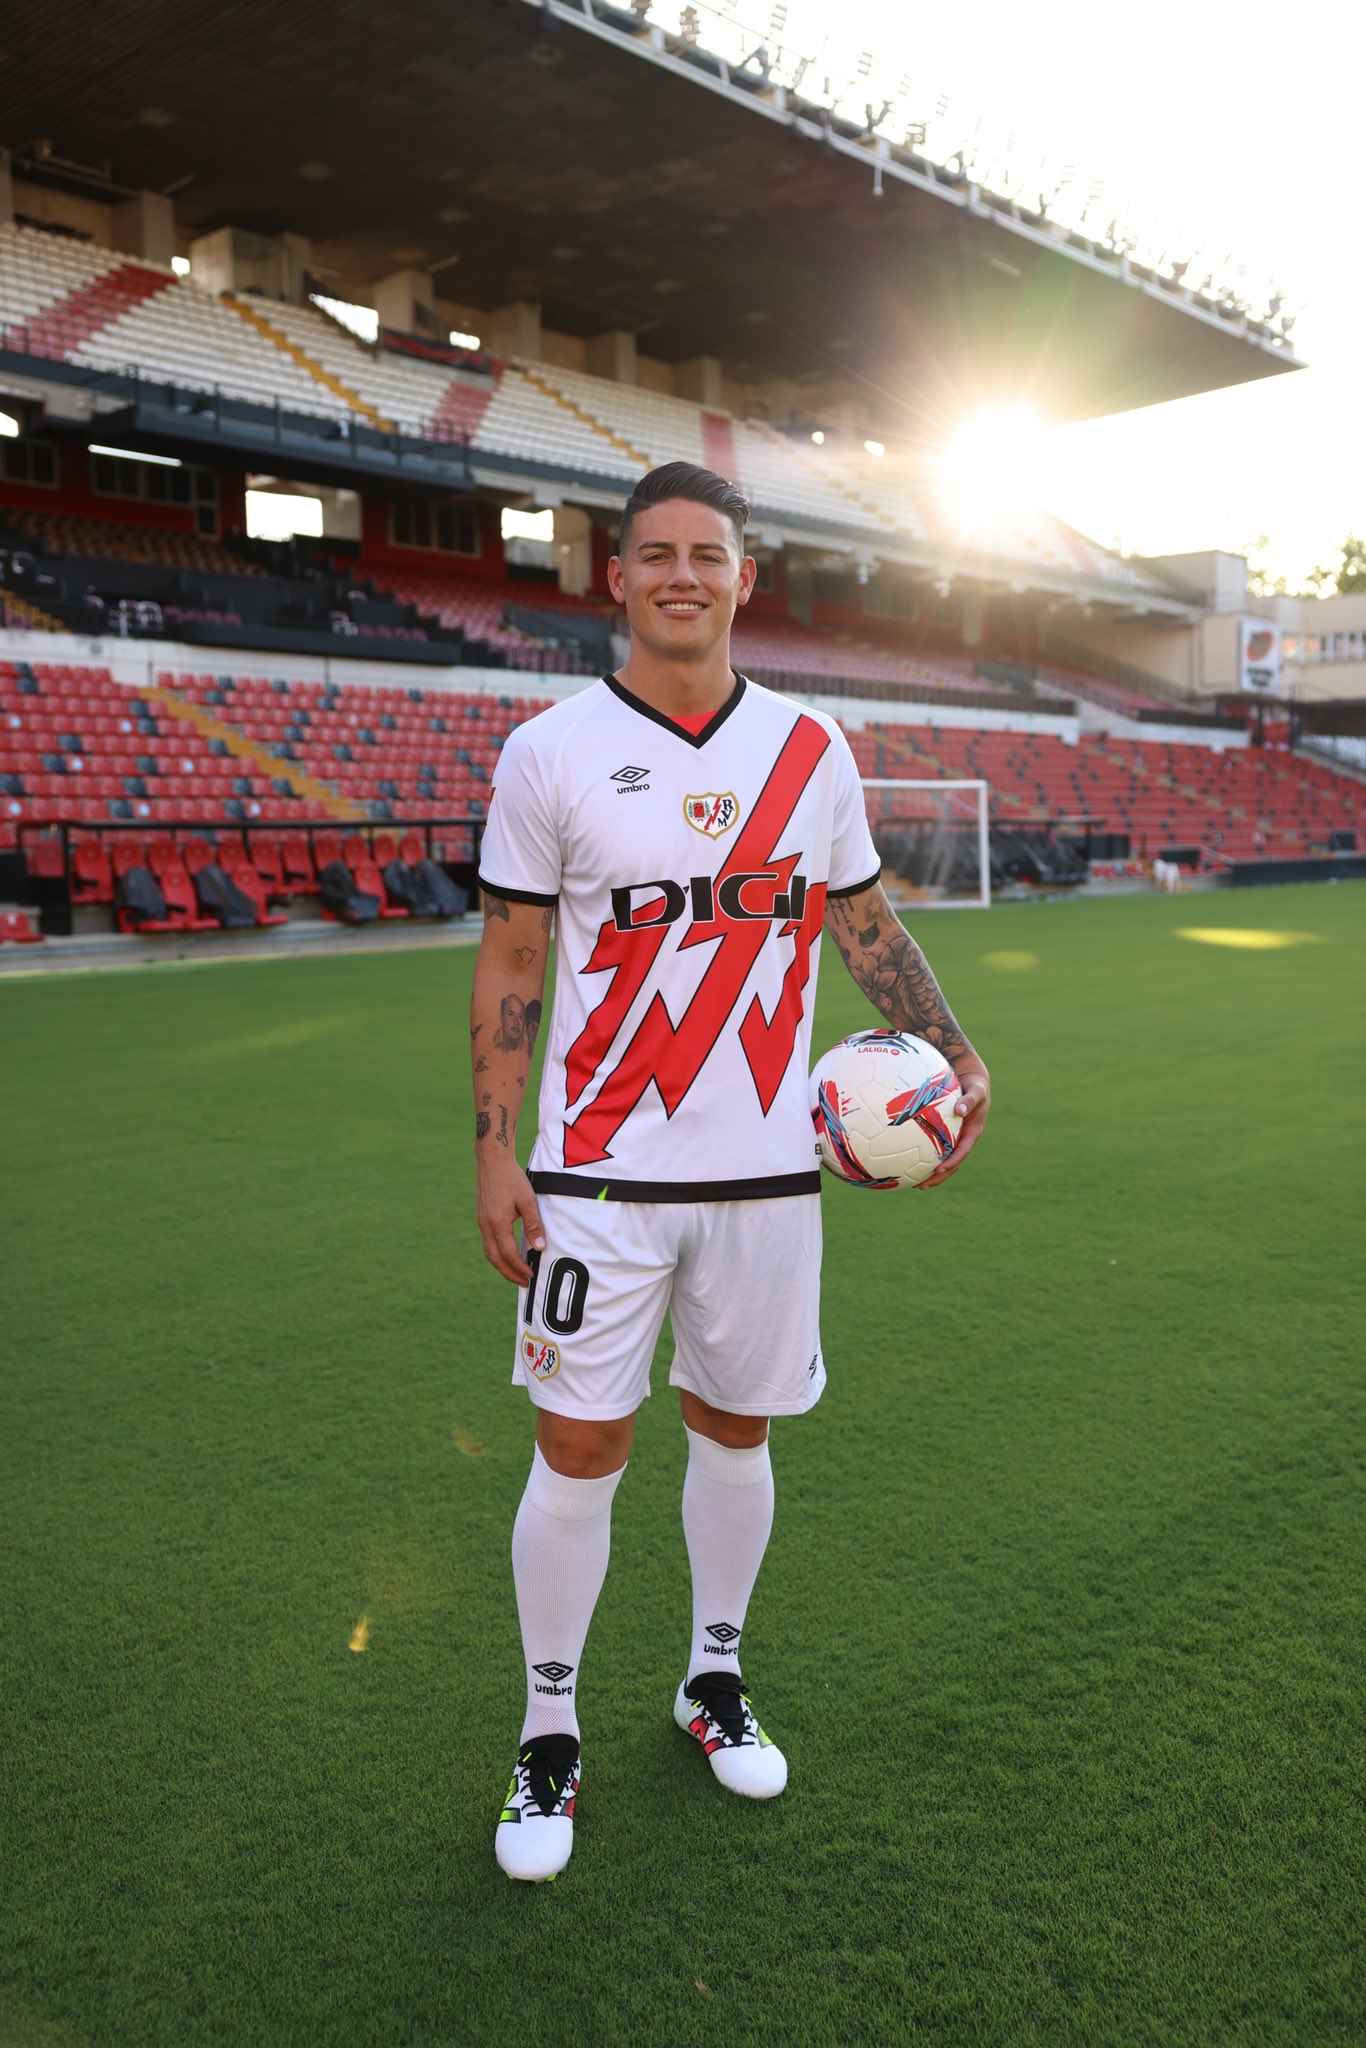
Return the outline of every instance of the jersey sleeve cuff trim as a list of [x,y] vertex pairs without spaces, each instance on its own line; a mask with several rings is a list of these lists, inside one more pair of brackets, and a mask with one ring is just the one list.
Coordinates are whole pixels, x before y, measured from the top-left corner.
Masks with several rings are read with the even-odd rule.
[[481,891],[517,903],[547,907],[557,905],[558,894],[546,894],[510,887],[489,879],[481,872],[478,876],[478,884]]
[[859,894],[875,885],[880,880],[881,867],[868,877],[856,883],[839,887],[827,887],[827,900],[850,897],[855,894]]
[[820,1170],[816,1169],[799,1173],[738,1180],[670,1183],[607,1179],[588,1174],[534,1170],[528,1176],[536,1193],[576,1197],[588,1200],[651,1203],[677,1203],[701,1201],[735,1201],[815,1194],[820,1192]]

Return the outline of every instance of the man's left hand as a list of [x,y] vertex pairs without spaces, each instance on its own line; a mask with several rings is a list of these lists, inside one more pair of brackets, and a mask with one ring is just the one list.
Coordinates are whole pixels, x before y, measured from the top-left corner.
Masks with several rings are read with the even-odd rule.
[[988,1072],[981,1060],[973,1054],[960,1056],[955,1067],[961,1090],[957,1105],[963,1119],[953,1151],[920,1186],[923,1191],[941,1184],[961,1167],[966,1157],[981,1137],[990,1108],[990,1082]]

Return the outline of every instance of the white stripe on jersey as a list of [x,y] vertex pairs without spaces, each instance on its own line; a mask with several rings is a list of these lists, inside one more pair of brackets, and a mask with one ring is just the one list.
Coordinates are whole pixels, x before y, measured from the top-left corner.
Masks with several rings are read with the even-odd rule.
[[557,971],[531,1168],[537,1182],[563,1192],[658,1200],[806,1192],[818,1185],[807,1093],[812,999],[826,896],[868,886],[879,872],[853,756],[833,720],[744,680],[700,735],[693,736],[606,677],[518,727],[502,749],[481,857],[480,884],[509,898],[557,904]]

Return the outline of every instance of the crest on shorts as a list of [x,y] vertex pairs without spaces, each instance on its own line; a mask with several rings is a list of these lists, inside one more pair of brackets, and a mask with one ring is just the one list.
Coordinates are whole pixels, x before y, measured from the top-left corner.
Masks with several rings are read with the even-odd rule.
[[523,1333],[521,1340],[521,1356],[528,1374],[535,1379],[543,1382],[552,1378],[559,1371],[562,1361],[558,1346],[552,1342],[540,1339],[529,1333]]
[[703,793],[687,795],[684,800],[684,815],[690,826],[709,837],[717,838],[734,826],[740,814],[740,806],[734,793]]

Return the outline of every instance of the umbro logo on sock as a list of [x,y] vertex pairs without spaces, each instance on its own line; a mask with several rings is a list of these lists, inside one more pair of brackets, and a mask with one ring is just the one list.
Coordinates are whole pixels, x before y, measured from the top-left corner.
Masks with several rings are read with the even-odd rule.
[[711,1644],[704,1646],[706,1650],[714,1654],[728,1654],[731,1646],[740,1636],[741,1630],[728,1623],[722,1622],[707,1626],[706,1633],[715,1638],[715,1645]]
[[533,1666],[533,1670],[540,1674],[549,1683],[535,1685],[534,1690],[539,1693],[556,1696],[573,1693],[573,1686],[563,1686],[560,1682],[571,1674],[573,1667],[555,1661]]

